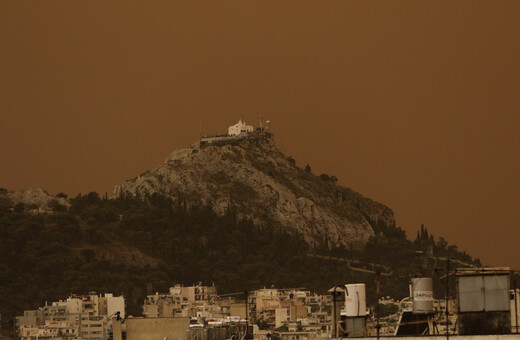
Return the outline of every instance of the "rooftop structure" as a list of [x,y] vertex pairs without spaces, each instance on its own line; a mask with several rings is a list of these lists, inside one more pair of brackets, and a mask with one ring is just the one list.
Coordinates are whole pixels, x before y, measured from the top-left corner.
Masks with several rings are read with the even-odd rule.
[[238,136],[242,134],[247,134],[253,132],[253,126],[247,124],[241,120],[236,124],[228,127],[228,135],[231,136]]

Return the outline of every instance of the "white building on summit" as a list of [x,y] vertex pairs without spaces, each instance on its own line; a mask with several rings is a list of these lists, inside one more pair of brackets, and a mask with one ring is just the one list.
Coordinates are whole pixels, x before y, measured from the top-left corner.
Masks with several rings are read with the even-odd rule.
[[238,124],[233,125],[228,128],[228,135],[231,136],[237,136],[241,134],[242,133],[248,133],[253,132],[253,126],[249,125],[246,125],[246,123],[239,120]]

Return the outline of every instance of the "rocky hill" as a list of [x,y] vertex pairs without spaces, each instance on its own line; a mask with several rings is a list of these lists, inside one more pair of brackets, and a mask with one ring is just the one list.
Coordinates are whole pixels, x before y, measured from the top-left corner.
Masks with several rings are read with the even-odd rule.
[[374,234],[374,224],[394,225],[394,217],[391,209],[345,187],[337,185],[335,177],[326,175],[317,176],[297,166],[293,159],[282,154],[276,147],[272,135],[268,133],[256,133],[243,138],[219,140],[211,142],[198,142],[187,148],[172,152],[161,165],[115,187],[112,194],[113,198],[129,195],[139,197],[143,197],[157,193],[170,198],[180,204],[190,205],[209,204],[219,216],[232,209],[238,216],[248,218],[258,225],[267,224],[278,226],[290,232],[299,232],[310,245],[325,241],[331,245],[345,245],[355,241],[363,243]]
[[[394,224],[392,210],[336,183],[335,177],[322,174],[318,176],[296,166],[294,161],[277,151],[271,135],[259,134],[243,139],[231,139],[210,143],[197,143],[186,149],[173,152],[162,165],[116,187],[112,200],[93,192],[67,199],[63,193],[52,196],[36,187],[15,192],[0,188],[0,292],[0,301],[3,329],[9,329],[15,316],[45,303],[67,297],[70,293],[83,294],[93,291],[124,294],[128,314],[140,315],[145,296],[158,291],[165,291],[175,283],[189,284],[196,282],[215,283],[221,293],[239,292],[274,285],[278,287],[304,287],[324,294],[334,284],[365,282],[370,304],[376,300],[374,278],[351,269],[343,263],[332,261],[327,256],[346,257],[346,243],[358,241],[353,247],[348,243],[348,257],[363,263],[378,263],[392,268],[394,274],[381,281],[381,295],[400,299],[408,295],[408,279],[418,274],[431,275],[439,269],[437,261],[427,261],[414,255],[427,252],[471,264],[472,258],[441,238],[437,240],[423,226],[413,242],[406,238],[406,233]],[[437,297],[445,296],[438,274],[434,276]],[[326,256],[322,258],[307,256],[310,254]]]
[[5,196],[10,199],[13,203],[18,204],[23,204],[26,210],[38,210],[43,211],[52,210],[54,206],[59,205],[65,206],[69,206],[69,204],[65,197],[60,197],[51,195],[40,187],[38,186],[34,186],[22,189],[15,191],[10,191],[4,190],[0,192],[0,196]]

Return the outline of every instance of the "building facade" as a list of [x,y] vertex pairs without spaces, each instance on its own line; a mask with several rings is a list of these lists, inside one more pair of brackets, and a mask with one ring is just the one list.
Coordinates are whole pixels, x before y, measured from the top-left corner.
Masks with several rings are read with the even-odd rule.
[[15,318],[17,334],[22,340],[43,339],[88,339],[97,340],[106,339],[111,330],[109,321],[112,317],[125,318],[125,305],[123,296],[115,297],[111,294],[99,295],[95,293],[79,296],[75,295],[71,296],[65,301],[58,301],[35,310],[24,311],[23,315]]
[[238,136],[242,134],[245,134],[253,132],[253,126],[249,125],[246,125],[246,123],[239,120],[240,121],[236,124],[228,127],[228,135],[233,136]]

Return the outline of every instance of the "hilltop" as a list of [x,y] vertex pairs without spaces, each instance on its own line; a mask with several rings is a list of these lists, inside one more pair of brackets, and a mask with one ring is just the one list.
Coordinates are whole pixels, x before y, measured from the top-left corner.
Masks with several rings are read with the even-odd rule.
[[318,176],[312,173],[309,168],[305,169],[298,167],[293,159],[284,155],[276,148],[272,134],[266,132],[250,134],[244,137],[216,139],[211,142],[200,141],[187,148],[172,152],[161,165],[115,187],[112,194],[113,198],[128,196],[142,198],[156,193],[188,206],[209,205],[219,217],[231,210],[240,218],[246,218],[258,225],[268,224],[280,227],[289,232],[301,234],[309,244],[316,244],[324,241],[328,244],[336,246],[349,244],[353,242],[364,243],[374,234],[374,223],[389,225],[395,224],[392,210],[385,206],[361,195],[348,188],[338,185],[336,177],[325,174]]

